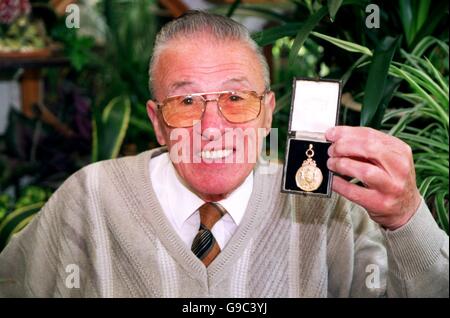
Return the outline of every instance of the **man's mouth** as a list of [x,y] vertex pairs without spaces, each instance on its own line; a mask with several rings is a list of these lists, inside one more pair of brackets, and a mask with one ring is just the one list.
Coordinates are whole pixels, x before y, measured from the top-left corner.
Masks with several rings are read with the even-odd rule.
[[200,152],[200,155],[202,159],[206,159],[211,160],[225,158],[229,156],[233,153],[233,149],[221,149],[219,150],[204,150]]

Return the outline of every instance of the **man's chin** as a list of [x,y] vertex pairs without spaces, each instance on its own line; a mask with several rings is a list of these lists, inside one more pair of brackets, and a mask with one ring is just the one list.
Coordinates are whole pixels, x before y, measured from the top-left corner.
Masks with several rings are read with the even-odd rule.
[[238,180],[224,180],[224,176],[218,176],[211,175],[211,176],[199,179],[195,181],[190,183],[191,187],[195,189],[198,192],[206,193],[211,194],[216,194],[214,195],[226,193],[231,191],[242,183],[241,178]]
[[226,187],[217,186],[207,187],[203,186],[194,188],[194,191],[201,199],[208,202],[215,201],[219,201],[224,199],[229,196],[229,194],[233,192],[236,189],[228,186]]
[[202,197],[206,196],[211,197],[225,197],[232,192],[242,184],[253,169],[254,164],[212,163],[203,163],[189,164],[180,164],[177,169],[184,182],[183,183],[198,195]]
[[218,201],[225,198],[243,183],[246,178],[247,177],[243,175],[235,178],[231,178],[223,173],[221,174],[214,174],[204,175],[200,178],[193,180],[184,180],[189,183],[191,190],[192,190],[203,199],[206,201]]

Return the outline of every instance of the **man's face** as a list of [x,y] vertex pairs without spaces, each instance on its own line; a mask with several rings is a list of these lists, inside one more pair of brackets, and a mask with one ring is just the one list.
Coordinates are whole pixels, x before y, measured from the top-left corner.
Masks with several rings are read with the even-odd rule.
[[[229,123],[220,112],[216,101],[208,102],[200,122],[196,127],[185,128],[188,136],[188,147],[179,147],[180,139],[170,140],[175,128],[169,126],[164,122],[161,112],[153,101],[147,102],[147,109],[160,145],[167,144],[175,168],[187,186],[205,200],[214,201],[224,198],[241,184],[253,169],[256,160],[248,155],[258,149],[258,154],[264,136],[270,129],[275,100],[272,91],[262,99],[260,113],[257,118],[245,123]],[[265,91],[263,73],[255,53],[241,42],[231,41],[220,42],[208,36],[200,36],[186,39],[173,39],[161,53],[154,75],[154,83],[155,99],[160,102],[169,96],[189,94],[228,91],[254,91],[261,95]],[[213,145],[220,157],[215,160],[205,157],[206,150]],[[173,155],[188,156],[189,162],[175,162]],[[237,131],[246,132],[240,140],[229,138],[232,133],[238,136]],[[207,94],[205,98],[212,99],[218,98],[217,94]],[[182,153],[189,149],[189,154]]]

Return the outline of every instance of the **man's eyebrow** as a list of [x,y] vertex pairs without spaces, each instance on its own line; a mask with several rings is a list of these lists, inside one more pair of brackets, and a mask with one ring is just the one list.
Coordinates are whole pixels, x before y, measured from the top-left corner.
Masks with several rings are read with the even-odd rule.
[[186,86],[191,85],[194,83],[190,81],[177,81],[179,82],[172,83],[169,87],[170,90],[172,91],[180,88]]
[[241,83],[245,82],[246,84],[250,84],[249,83],[248,79],[245,76],[234,78],[229,79],[222,83],[224,84],[235,83],[233,82],[237,83]]

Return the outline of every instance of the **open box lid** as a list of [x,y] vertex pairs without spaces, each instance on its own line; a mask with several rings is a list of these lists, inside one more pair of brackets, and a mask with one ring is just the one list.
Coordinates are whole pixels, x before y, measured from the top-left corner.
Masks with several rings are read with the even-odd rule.
[[289,125],[289,133],[294,133],[297,135],[308,134],[323,136],[328,129],[335,126],[338,120],[338,113],[340,104],[341,88],[341,81],[337,80],[323,79],[319,79],[295,78],[293,85],[291,111]]

